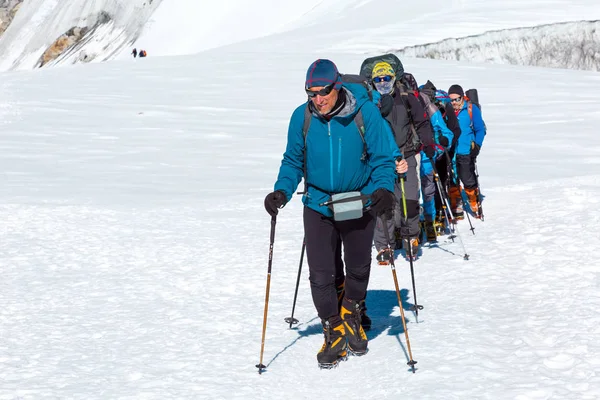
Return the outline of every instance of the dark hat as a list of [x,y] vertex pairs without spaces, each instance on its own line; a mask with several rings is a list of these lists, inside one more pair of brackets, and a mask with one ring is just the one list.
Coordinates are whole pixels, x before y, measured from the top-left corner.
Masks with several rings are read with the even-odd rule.
[[311,64],[307,71],[305,86],[307,89],[313,87],[328,86],[335,82],[334,90],[339,90],[342,84],[341,77],[336,66],[332,61],[325,59],[318,59]]
[[456,84],[455,84],[449,87],[448,94],[456,94],[462,97],[464,96],[464,92],[462,87],[460,85]]

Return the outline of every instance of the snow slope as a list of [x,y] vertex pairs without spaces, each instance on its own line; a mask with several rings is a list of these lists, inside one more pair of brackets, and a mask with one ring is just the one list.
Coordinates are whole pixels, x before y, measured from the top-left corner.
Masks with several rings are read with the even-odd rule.
[[91,27],[95,25],[102,12],[109,13],[112,22],[89,34],[84,47],[78,47],[77,53],[63,59],[62,61],[70,64],[77,60],[81,51],[97,61],[114,58],[117,52],[126,46],[140,34],[149,17],[162,0],[126,0],[72,0],[68,1],[48,0],[25,0],[8,29],[0,39],[0,70],[19,69],[34,69],[42,53],[61,35],[73,27]]
[[46,48],[63,33],[77,24],[92,24],[102,10],[114,17],[112,22],[89,34],[81,45],[54,64],[68,64],[80,62],[87,55],[86,62],[97,62],[116,58],[129,59],[132,47],[147,49],[149,56],[180,55],[196,53],[208,49],[233,44],[236,51],[246,51],[246,40],[264,37],[264,40],[253,41],[252,52],[295,52],[298,48],[329,52],[338,51],[363,54],[434,42],[448,38],[480,34],[487,31],[577,20],[600,19],[600,9],[592,0],[555,0],[550,4],[542,0],[492,2],[484,0],[428,0],[426,4],[398,2],[387,0],[309,0],[301,2],[284,2],[273,0],[224,0],[218,3],[202,2],[195,0],[79,0],[64,1],[50,0],[27,0],[6,32],[0,39],[0,70],[33,68]]
[[[600,197],[600,140],[597,134],[600,76],[591,72],[406,59],[405,65],[421,82],[430,79],[441,88],[457,82],[479,89],[489,132],[479,162],[487,221],[475,221],[476,235],[471,235],[464,222],[459,226],[470,260],[464,262],[459,242],[424,248],[415,268],[418,299],[424,307],[418,318],[406,309],[411,346],[418,369],[415,375],[408,371],[405,341],[390,270],[374,265],[367,299],[373,322],[368,355],[346,361],[333,371],[318,370],[315,356],[323,341],[304,266],[296,311],[300,324],[292,331],[282,320],[290,314],[303,234],[299,197],[288,203],[277,220],[265,353],[267,372],[259,376],[254,365],[259,361],[270,225],[262,202],[274,183],[285,144],[288,119],[295,107],[306,99],[302,89],[306,68],[316,57],[332,57],[343,72],[357,71],[364,56],[352,52],[331,53],[297,45],[295,53],[261,52],[269,39],[245,43],[243,53],[236,45],[184,57],[150,57],[136,64],[127,60],[91,65],[0,74],[0,139],[0,271],[0,399],[307,399],[319,397],[398,399],[594,399],[600,397],[599,286],[598,204]],[[407,262],[398,259],[397,268],[405,309],[411,305],[413,296]],[[292,35],[273,36],[273,47]],[[490,18],[509,19],[500,9]]]

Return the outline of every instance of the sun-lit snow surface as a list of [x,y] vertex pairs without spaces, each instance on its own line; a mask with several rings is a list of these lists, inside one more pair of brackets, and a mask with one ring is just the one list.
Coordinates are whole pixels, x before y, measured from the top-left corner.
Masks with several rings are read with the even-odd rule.
[[[304,268],[295,315],[302,323],[293,331],[282,320],[290,314],[303,234],[300,199],[296,197],[281,213],[277,223],[264,360],[268,371],[260,377],[254,365],[259,361],[270,224],[262,202],[274,183],[285,144],[288,118],[304,97],[302,88],[305,69],[316,55],[236,54],[215,50],[197,56],[147,59],[1,75],[0,208],[0,305],[0,399],[218,399],[334,398],[423,399],[592,399],[600,397],[599,290],[598,236],[600,187],[600,140],[597,136],[600,78],[596,73],[498,66],[471,65],[427,60],[405,60],[406,69],[445,88],[456,82],[479,88],[489,132],[479,162],[487,221],[475,223],[477,236],[471,236],[465,220],[459,227],[471,261],[463,261],[461,245],[441,241],[438,247],[424,249],[415,266],[418,300],[424,307],[417,322],[413,314],[406,310],[413,357],[418,361],[416,374],[408,373],[405,342],[390,269],[374,265],[367,300],[373,324],[368,355],[343,362],[337,370],[319,371],[315,356],[323,341]],[[399,257],[397,270],[406,308],[413,302],[408,264]],[[355,54],[334,56],[342,71],[357,71],[363,58]]]
[[[347,52],[365,54],[384,52],[409,46],[434,42],[451,37],[455,38],[483,33],[491,30],[506,29],[569,21],[600,19],[600,8],[595,0],[579,0],[573,1],[557,0],[550,3],[545,0],[506,0],[502,1],[476,0],[429,0],[425,2],[406,2],[386,0],[353,0],[347,1],[325,0],[307,14],[293,30],[252,42],[251,51],[274,52],[295,52],[299,48],[310,48],[317,52]],[[231,47],[237,51],[244,51],[246,46],[242,43]]]
[[504,0],[500,2],[484,0],[429,0],[425,3],[388,0],[307,0],[300,2],[269,0],[225,0],[218,2],[190,0],[131,0],[126,2],[119,0],[27,0],[0,41],[0,70],[33,68],[44,50],[60,35],[78,23],[90,23],[101,10],[115,16],[115,20],[90,34],[82,44],[53,64],[63,65],[78,62],[87,55],[86,62],[97,62],[115,58],[129,59],[132,47],[145,48],[150,56],[193,54],[207,49],[233,44],[232,51],[248,51],[246,40],[265,37],[252,43],[251,51],[295,53],[299,48],[326,52],[339,51],[363,54],[373,53],[482,33],[486,31],[569,21],[600,19],[600,8],[595,0],[556,0],[550,3],[545,0]]
[[[324,4],[333,4],[344,9],[346,0],[308,0],[293,2],[277,0],[223,0],[215,3],[195,0],[164,0],[147,25],[142,36],[134,44],[150,50],[152,55],[173,55],[188,54],[268,35],[293,28],[295,24],[306,25],[305,14],[314,8],[320,10]],[[126,51],[121,56],[129,56]]]

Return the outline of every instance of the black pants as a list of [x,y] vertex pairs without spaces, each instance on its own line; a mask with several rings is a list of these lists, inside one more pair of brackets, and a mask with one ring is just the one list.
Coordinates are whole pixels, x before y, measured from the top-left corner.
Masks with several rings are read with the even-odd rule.
[[358,301],[365,299],[370,274],[371,262],[371,247],[374,233],[375,219],[371,213],[366,213],[359,219],[337,222],[305,206],[304,211],[304,224],[307,260],[309,266],[311,290],[314,303],[320,318],[325,319],[335,316],[339,314],[336,290],[336,272],[342,264],[342,244],[344,251],[343,257],[346,269],[345,284],[345,298]]
[[470,155],[456,155],[456,162],[458,175],[463,184],[465,189],[475,189],[477,186],[477,180],[475,172],[475,158]]

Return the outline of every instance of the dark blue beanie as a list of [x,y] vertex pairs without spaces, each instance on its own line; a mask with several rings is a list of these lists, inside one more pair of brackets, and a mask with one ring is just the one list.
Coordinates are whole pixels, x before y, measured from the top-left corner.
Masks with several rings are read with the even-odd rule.
[[340,75],[336,66],[332,61],[325,59],[318,59],[311,64],[307,71],[305,86],[307,89],[313,87],[328,86],[335,82],[334,89],[339,90],[341,87],[342,83]]

